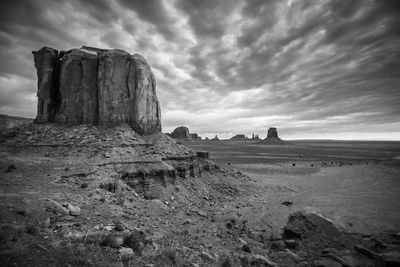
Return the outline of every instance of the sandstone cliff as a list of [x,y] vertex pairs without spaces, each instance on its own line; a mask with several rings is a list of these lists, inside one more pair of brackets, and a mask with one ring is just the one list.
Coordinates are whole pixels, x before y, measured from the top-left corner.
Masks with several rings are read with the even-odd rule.
[[85,47],[64,52],[47,47],[33,52],[38,79],[38,109],[35,123],[42,123],[54,122],[73,125],[84,124],[107,126],[112,126],[127,123],[139,134],[149,134],[161,130],[161,115],[159,102],[156,93],[156,84],[154,75],[149,65],[143,57],[137,54],[131,55],[124,51],[115,49],[109,50]]

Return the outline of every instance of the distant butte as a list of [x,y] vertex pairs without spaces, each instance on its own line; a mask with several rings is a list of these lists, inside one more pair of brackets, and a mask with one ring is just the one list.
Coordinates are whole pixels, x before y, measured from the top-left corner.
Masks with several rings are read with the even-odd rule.
[[260,143],[271,144],[282,144],[285,142],[278,137],[278,133],[277,128],[273,127],[271,127],[270,129],[269,127],[267,134],[267,138],[264,138],[266,139],[260,141]]
[[75,125],[83,124],[107,126],[115,126],[121,124],[129,124],[138,134],[150,134],[157,131],[161,131],[161,115],[159,102],[156,93],[156,82],[150,66],[140,54],[131,55],[123,50],[113,49],[102,49],[82,46],[82,48],[65,51],[61,51],[48,47],[44,47],[37,51],[33,51],[34,58],[38,79],[38,108],[35,123],[57,123]]

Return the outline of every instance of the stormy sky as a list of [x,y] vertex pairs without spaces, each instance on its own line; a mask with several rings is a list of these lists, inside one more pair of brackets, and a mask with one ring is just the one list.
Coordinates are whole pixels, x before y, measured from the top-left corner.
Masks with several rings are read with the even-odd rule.
[[258,134],[264,138],[268,127],[277,127],[281,137],[288,139],[317,138],[346,139],[400,140],[400,0],[292,0],[288,1],[254,0],[122,0],[115,1],[101,0],[1,0],[0,5],[0,113],[28,117],[36,116],[36,73],[31,52],[45,46],[66,50],[84,45],[105,48],[118,48],[143,55],[151,66],[157,80],[157,92],[161,103],[163,131],[168,133],[178,126],[185,125],[202,136],[230,137],[235,134]]

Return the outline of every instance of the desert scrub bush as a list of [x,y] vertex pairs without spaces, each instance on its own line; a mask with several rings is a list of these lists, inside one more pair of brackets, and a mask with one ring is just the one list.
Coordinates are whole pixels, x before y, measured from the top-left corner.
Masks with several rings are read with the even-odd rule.
[[145,233],[142,231],[136,230],[132,230],[130,234],[124,238],[123,242],[123,246],[132,248],[133,251],[139,255],[141,255],[141,253],[145,246],[151,243],[151,241],[146,239]]
[[160,267],[168,267],[166,266],[177,267],[186,266],[183,262],[183,258],[181,257],[180,252],[177,247],[177,245],[174,240],[168,242],[164,242],[161,246],[164,248],[161,250],[160,254],[155,257],[154,260],[155,266]]

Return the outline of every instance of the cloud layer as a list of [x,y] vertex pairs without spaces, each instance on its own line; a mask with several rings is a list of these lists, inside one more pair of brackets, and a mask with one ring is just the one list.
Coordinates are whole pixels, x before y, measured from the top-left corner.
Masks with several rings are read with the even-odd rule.
[[162,107],[164,131],[168,132],[183,124],[203,136],[218,134],[225,138],[238,133],[266,135],[267,127],[276,126],[283,138],[388,139],[400,141],[400,2],[396,0],[313,1],[309,0],[274,1],[256,0],[170,0],[121,0],[117,1],[97,0],[44,0],[39,2],[32,0],[7,1],[0,2],[0,50],[2,62],[0,66],[0,113],[21,116],[34,117],[36,112],[36,76],[31,51],[46,45],[59,49],[68,49],[85,45],[106,48],[120,48],[132,53],[140,53],[148,60],[156,76],[158,93]]

